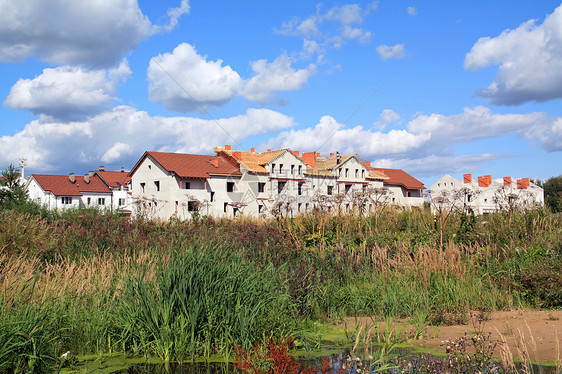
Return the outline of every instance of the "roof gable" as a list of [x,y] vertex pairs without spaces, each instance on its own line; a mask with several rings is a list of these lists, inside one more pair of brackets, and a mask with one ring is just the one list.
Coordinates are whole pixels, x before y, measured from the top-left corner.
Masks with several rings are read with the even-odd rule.
[[120,171],[111,171],[99,170],[95,172],[109,187],[117,188],[130,182],[131,179],[127,173],[123,171],[119,172]]
[[376,171],[388,177],[384,182],[384,184],[395,185],[400,185],[408,189],[424,189],[426,188],[423,183],[413,177],[407,173],[400,169],[372,168]]
[[131,177],[146,157],[149,156],[163,168],[168,172],[172,172],[182,178],[208,178],[214,175],[227,175],[240,176],[240,170],[224,159],[217,156],[199,155],[175,153],[157,152],[146,151],[129,174]]

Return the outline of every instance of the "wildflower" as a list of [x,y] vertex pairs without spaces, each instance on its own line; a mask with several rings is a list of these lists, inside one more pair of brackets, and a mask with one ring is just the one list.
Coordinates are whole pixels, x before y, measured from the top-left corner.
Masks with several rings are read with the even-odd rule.
[[67,351],[67,352],[61,355],[60,358],[61,360],[65,360],[69,358],[70,354],[70,351]]

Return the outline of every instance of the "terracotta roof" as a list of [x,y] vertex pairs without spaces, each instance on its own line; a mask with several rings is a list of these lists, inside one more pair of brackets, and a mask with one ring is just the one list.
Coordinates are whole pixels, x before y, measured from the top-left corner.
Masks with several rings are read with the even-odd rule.
[[[347,155],[336,156],[322,157],[316,157],[315,165],[315,169],[324,170],[333,170],[340,166],[339,165],[343,164],[356,155],[357,154],[349,154]],[[339,162],[337,161],[339,157]]]
[[117,188],[121,185],[126,185],[131,179],[126,172],[114,171],[97,170],[96,173],[106,184],[113,188]]
[[75,181],[74,183],[70,181],[69,176],[65,175],[50,175],[32,174],[32,178],[34,178],[44,191],[50,191],[56,196],[81,196],[85,193],[111,193],[108,185],[97,176],[95,175],[89,178],[89,183],[86,183],[84,176],[75,176]]
[[423,183],[413,177],[407,173],[400,169],[373,168],[371,169],[375,171],[384,175],[388,177],[384,182],[384,184],[396,185],[400,185],[408,189],[424,189],[426,188]]
[[[219,156],[221,153],[233,158],[251,172],[262,174],[269,174],[269,172],[264,166],[285,152],[290,151],[286,149],[275,150],[261,153],[253,152],[234,151],[225,149],[217,146],[214,150]],[[301,157],[295,156],[299,159]]]
[[146,152],[144,154],[129,174],[131,176],[145,157],[150,156],[167,171],[173,172],[180,177],[185,178],[207,178],[213,175],[226,175],[241,176],[240,170],[224,159],[218,156],[198,155],[174,153],[156,152]]

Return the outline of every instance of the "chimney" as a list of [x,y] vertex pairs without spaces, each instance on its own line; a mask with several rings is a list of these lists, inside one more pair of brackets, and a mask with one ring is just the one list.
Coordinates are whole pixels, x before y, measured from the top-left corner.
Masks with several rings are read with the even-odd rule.
[[88,175],[89,177],[93,177],[95,173],[93,172],[95,171],[89,171]]
[[371,163],[370,161],[366,161],[368,162],[364,162],[364,165],[369,169],[371,169],[372,168]]
[[503,177],[503,182],[504,186],[510,186],[512,182],[512,178],[508,176],[509,177]]
[[87,174],[84,176],[84,179],[85,183],[89,184],[90,182],[90,176],[91,175]]
[[99,166],[99,171],[105,171],[104,166]]
[[464,174],[463,177],[464,178],[464,182],[465,184],[470,183],[472,183],[472,174]]
[[528,178],[522,178],[517,180],[517,188],[520,189],[526,189],[529,187],[530,179]]
[[306,153],[303,153],[302,156],[303,161],[310,166],[310,167],[315,168],[315,152],[310,152]]
[[271,152],[271,149],[267,149],[267,152]]
[[316,155],[316,157],[319,157],[317,158],[321,157],[319,152],[317,152]]
[[486,177],[484,176],[479,176],[478,179],[478,186],[481,187],[488,187]]
[[74,173],[70,173],[69,175],[69,179],[71,183],[75,183],[76,182],[75,175]]
[[121,172],[125,172],[125,171],[124,167],[121,167]]
[[250,153],[255,153],[255,148],[253,147],[251,147],[250,151],[252,152]]
[[491,175],[487,175],[485,176],[484,177],[486,181],[488,187],[489,186],[492,184],[492,177]]
[[225,145],[225,150],[232,150],[231,145]]
[[334,154],[332,151],[330,154],[330,157],[333,157],[334,155]]

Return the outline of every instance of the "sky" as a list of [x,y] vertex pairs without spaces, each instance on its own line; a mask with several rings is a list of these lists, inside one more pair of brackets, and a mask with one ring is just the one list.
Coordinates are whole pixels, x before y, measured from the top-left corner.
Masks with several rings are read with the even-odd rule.
[[90,2],[69,2],[65,0],[0,0],[0,153],[0,169],[26,158],[25,174],[84,174],[103,165],[108,170],[131,169],[146,150],[214,155],[213,147],[229,144],[236,150],[290,148],[301,152],[356,153],[375,166],[404,169],[429,187],[446,173],[460,179],[463,174],[541,178],[562,175],[562,4],[558,1],[540,0],[457,1],[387,0],[358,2],[245,0],[240,2],[212,0],[101,0]]

